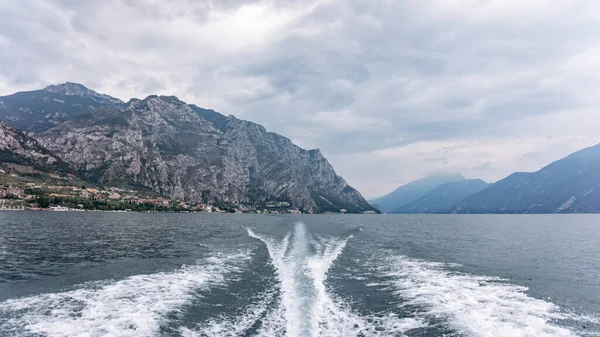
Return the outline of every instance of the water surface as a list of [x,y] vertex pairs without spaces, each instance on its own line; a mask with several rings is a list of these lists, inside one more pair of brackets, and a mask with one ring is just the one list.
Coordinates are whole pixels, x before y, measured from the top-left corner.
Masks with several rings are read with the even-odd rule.
[[256,215],[198,214],[0,212],[0,336],[447,336],[600,336],[600,216],[586,215],[425,215],[421,216],[361,215],[268,216]]

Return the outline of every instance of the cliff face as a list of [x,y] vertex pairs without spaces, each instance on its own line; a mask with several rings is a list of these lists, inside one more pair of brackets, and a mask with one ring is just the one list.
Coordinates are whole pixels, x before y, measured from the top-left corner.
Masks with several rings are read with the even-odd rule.
[[35,140],[22,132],[11,127],[5,123],[0,121],[0,162],[13,163],[30,166],[43,171],[52,171],[69,172],[69,166],[55,155],[43,147]]
[[102,183],[146,187],[163,194],[193,203],[200,202],[221,205],[238,205],[245,209],[262,208],[269,202],[286,202],[307,212],[318,212],[346,210],[350,212],[361,212],[374,210],[359,193],[338,176],[319,150],[304,150],[293,144],[289,139],[267,131],[260,125],[186,104],[174,97],[150,96],[143,100],[134,99],[125,104],[104,104],[84,114],[68,119],[53,127],[33,131],[32,136],[88,179]]

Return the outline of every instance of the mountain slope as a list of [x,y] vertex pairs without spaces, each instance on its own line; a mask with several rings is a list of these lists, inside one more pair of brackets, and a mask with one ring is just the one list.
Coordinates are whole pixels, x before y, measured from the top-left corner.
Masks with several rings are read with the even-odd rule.
[[66,163],[42,146],[35,140],[22,132],[11,127],[0,120],[0,162],[7,163],[13,163],[23,165],[30,166],[42,171],[61,172],[69,172],[70,170]]
[[293,144],[289,139],[267,131],[260,125],[187,104],[174,97],[150,96],[143,100],[133,99],[125,105],[107,104],[50,128],[34,132],[33,136],[84,176],[95,182],[147,187],[162,194],[193,203],[208,203],[220,205],[234,205],[249,209],[262,208],[269,202],[283,202],[310,212],[338,211],[343,208],[351,212],[361,212],[374,210],[359,193],[338,176],[319,150],[304,150]]
[[124,105],[124,102],[110,96],[97,93],[80,84],[67,82],[59,85],[52,85],[40,90],[25,92],[19,92],[12,95],[0,97],[0,120],[4,121],[15,128],[28,131],[44,129],[59,124],[68,119],[82,115],[102,106]]
[[600,212],[600,144],[574,153],[545,167],[534,173],[515,173],[480,192],[466,198],[454,209],[454,213],[575,213]]
[[480,179],[468,179],[462,181],[443,184],[434,189],[421,198],[413,202],[403,206],[390,213],[402,214],[423,213],[445,213],[455,206],[466,197],[479,192],[491,185]]
[[378,209],[384,212],[391,212],[405,205],[413,202],[424,196],[429,192],[441,185],[450,182],[458,182],[466,179],[461,175],[459,174],[442,174],[438,175],[434,175],[414,181],[399,187],[397,189],[385,196],[371,201],[371,204],[376,205]]

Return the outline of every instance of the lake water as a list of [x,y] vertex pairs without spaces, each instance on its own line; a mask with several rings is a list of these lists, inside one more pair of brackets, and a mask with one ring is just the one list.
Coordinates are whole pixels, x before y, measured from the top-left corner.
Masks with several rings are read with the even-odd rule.
[[219,214],[170,214],[47,212],[0,212],[0,336],[403,336],[600,336],[600,215],[425,215],[421,216],[357,215],[274,216]]

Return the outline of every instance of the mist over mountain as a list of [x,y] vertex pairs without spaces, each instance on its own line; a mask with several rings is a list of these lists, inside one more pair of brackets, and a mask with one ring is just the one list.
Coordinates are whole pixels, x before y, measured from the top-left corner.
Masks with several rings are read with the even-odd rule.
[[450,174],[438,174],[414,181],[399,187],[392,192],[382,197],[373,200],[370,202],[383,212],[389,213],[405,205],[413,202],[423,197],[428,193],[437,187],[445,183],[462,181],[466,179],[461,174],[455,173]]
[[446,213],[453,210],[452,207],[457,205],[460,201],[469,196],[485,189],[491,185],[480,179],[467,179],[462,181],[446,183],[435,188],[420,199],[391,211],[391,213],[405,213],[409,214],[420,213]]

